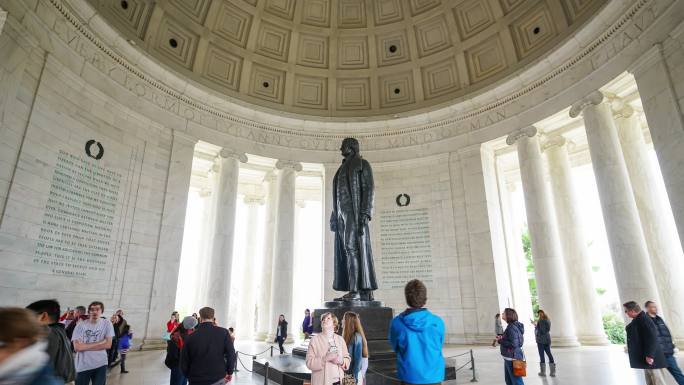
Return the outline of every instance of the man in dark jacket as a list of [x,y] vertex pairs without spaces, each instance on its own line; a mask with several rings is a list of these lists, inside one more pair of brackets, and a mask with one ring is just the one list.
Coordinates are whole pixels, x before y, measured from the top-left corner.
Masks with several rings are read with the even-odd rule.
[[39,300],[26,307],[36,313],[39,324],[48,328],[47,341],[48,342],[47,351],[52,369],[57,376],[63,379],[66,384],[75,380],[76,375],[74,361],[71,349],[71,344],[66,334],[64,325],[59,322],[60,313],[60,304],[55,300]]
[[655,325],[635,301],[630,301],[623,304],[626,315],[633,320],[626,326],[628,354],[631,367],[637,369],[644,369],[647,384],[665,384],[662,374],[660,369],[668,367],[666,359],[658,342],[657,333]]
[[188,336],[181,351],[180,368],[191,385],[221,385],[232,380],[233,364],[235,360],[235,350],[228,331],[224,328],[212,325],[215,315],[214,309],[205,307],[199,310],[200,323],[195,332]]
[[679,385],[684,385],[684,375],[678,366],[676,359],[674,356],[674,347],[671,334],[669,329],[662,318],[657,315],[657,305],[652,301],[647,301],[645,304],[646,312],[655,325],[657,330],[658,341],[668,364],[667,369],[671,374]]

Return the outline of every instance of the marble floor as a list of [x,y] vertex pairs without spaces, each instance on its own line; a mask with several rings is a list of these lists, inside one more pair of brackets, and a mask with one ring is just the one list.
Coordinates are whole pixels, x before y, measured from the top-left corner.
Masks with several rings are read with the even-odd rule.
[[[560,348],[552,350],[558,364],[558,373],[556,378],[541,378],[536,375],[538,368],[538,357],[535,345],[525,347],[528,360],[528,375],[525,379],[525,384],[542,385],[644,385],[643,373],[629,368],[628,359],[621,346],[600,347]],[[118,367],[113,369],[108,378],[107,385],[168,385],[169,371],[164,365],[165,351],[146,351],[142,352],[130,352],[127,361],[127,369],[131,372],[120,375]],[[478,346],[476,347],[449,345],[443,350],[446,358],[473,349],[475,358],[477,378],[480,385],[504,385],[502,361],[496,348]],[[240,370],[233,378],[232,385],[263,385],[263,377],[251,374],[239,364]],[[247,353],[258,353],[268,348],[270,344],[251,342],[236,343],[237,350]],[[466,369],[460,371],[457,380],[445,382],[449,385],[469,383],[472,372]],[[241,355],[241,361],[251,371],[251,357]],[[453,363],[458,367],[465,363],[467,356],[457,358]],[[680,367],[684,367],[684,354],[679,354],[678,359]],[[667,372],[666,377],[668,385],[677,385]],[[288,352],[293,346],[285,346]]]

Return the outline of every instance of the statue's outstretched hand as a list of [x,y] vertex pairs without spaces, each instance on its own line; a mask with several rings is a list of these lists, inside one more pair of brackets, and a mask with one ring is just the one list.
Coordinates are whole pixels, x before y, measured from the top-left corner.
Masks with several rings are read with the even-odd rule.
[[364,235],[364,230],[370,220],[370,218],[368,215],[362,214],[360,219],[359,228],[359,235],[362,236]]
[[335,232],[337,231],[337,221],[333,213],[331,216],[330,221],[330,231]]

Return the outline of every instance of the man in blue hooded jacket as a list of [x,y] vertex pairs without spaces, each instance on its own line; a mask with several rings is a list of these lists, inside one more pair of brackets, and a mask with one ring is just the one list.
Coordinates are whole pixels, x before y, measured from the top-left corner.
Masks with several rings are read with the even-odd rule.
[[444,341],[445,327],[442,319],[424,308],[427,300],[427,290],[424,284],[419,280],[412,280],[405,285],[405,297],[409,308],[394,318],[392,321],[389,333],[389,341],[397,356],[397,371],[399,379],[405,384],[432,384],[441,383],[445,376],[445,361],[442,354],[442,348]]

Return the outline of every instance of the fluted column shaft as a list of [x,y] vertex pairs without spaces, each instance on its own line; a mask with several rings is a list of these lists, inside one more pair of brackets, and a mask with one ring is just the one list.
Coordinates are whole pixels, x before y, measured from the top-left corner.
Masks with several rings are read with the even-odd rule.
[[661,302],[660,309],[664,315],[673,336],[680,346],[684,346],[684,315],[679,308],[684,302],[684,281],[680,275],[684,270],[684,257],[674,221],[669,212],[670,208],[666,200],[659,199],[653,188],[658,183],[656,173],[650,158],[638,117],[630,108],[619,112],[617,119],[619,139],[627,168],[647,247]]
[[216,212],[214,226],[214,234],[208,290],[208,306],[213,307],[219,324],[227,327],[226,323],[228,319],[231,287],[231,278],[233,262],[233,250],[235,226],[237,191],[240,161],[246,162],[248,158],[243,154],[235,153],[227,149],[222,149],[219,155],[219,173],[216,192]]
[[560,238],[570,294],[575,316],[575,325],[578,339],[584,345],[605,345],[610,344],[603,329],[602,318],[592,277],[591,261],[582,231],[582,223],[572,179],[570,163],[565,139],[557,136],[551,138],[544,145],[547,156],[554,204],[557,217]]
[[257,340],[266,340],[273,325],[272,315],[270,309],[273,266],[274,238],[276,218],[278,192],[277,179],[276,173],[272,171],[267,173],[264,179],[264,183],[266,183],[267,196],[266,207],[266,221],[264,231],[264,245],[261,264],[262,268],[259,280],[257,310]]
[[197,312],[202,307],[206,306],[207,302],[208,282],[213,243],[213,226],[215,221],[216,203],[217,173],[219,169],[218,165],[214,164],[208,172],[207,177],[208,181],[206,189],[201,195],[205,203],[202,218],[201,230],[202,232],[198,264],[199,265],[198,278],[195,290],[195,302],[193,308],[193,312]]
[[575,334],[574,320],[575,316],[571,306],[559,239],[551,202],[551,197],[544,179],[543,163],[536,130],[533,126],[512,133],[506,141],[510,145],[517,142],[517,149],[526,208],[527,218],[535,270],[535,275],[540,306],[554,321],[554,325],[551,331],[552,338],[555,346],[578,346]]
[[[677,93],[672,69],[665,59],[664,47],[660,44],[656,44],[635,62],[630,70],[633,74],[636,82],[655,151],[659,161],[660,168],[668,195],[670,205],[679,234],[680,242],[684,242],[684,166],[684,124],[684,115],[681,100]],[[679,62],[675,59],[673,63]]]
[[287,340],[291,340],[292,332],[295,328],[292,322],[293,286],[295,215],[295,189],[296,173],[302,169],[301,163],[279,160],[275,166],[281,170],[278,179],[278,196],[276,212],[275,238],[272,276],[271,299],[270,305],[271,311],[271,328],[269,336],[274,333],[278,316],[282,313],[293,326],[289,328]]
[[246,236],[246,246],[243,258],[241,271],[242,283],[239,292],[237,333],[241,338],[250,339],[254,336],[255,320],[255,269],[257,261],[257,236],[259,217],[259,206],[264,205],[264,197],[248,195],[243,199],[247,207]]
[[571,118],[583,114],[584,123],[604,220],[620,298],[622,302],[633,300],[641,303],[650,299],[657,299],[657,291],[641,226],[624,159],[620,147],[617,132],[609,105],[603,102],[603,95],[596,91],[573,105],[570,111]]
[[[513,296],[513,304],[519,316],[519,318],[525,320],[533,318],[531,295],[529,287],[529,280],[527,272],[527,262],[524,257],[522,239],[522,231],[520,227],[520,221],[515,214],[510,194],[516,190],[515,184],[504,182],[500,184],[500,194],[502,194],[502,210],[504,219],[506,239],[506,246],[508,250],[508,257],[511,287]],[[528,327],[526,330],[526,337],[534,338],[534,335]]]

